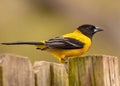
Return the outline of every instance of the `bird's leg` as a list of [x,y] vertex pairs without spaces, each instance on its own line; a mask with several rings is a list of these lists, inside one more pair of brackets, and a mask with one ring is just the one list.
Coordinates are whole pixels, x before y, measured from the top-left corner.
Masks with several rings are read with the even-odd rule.
[[61,58],[60,61],[61,63],[65,64],[69,63],[69,58],[67,57],[63,57],[65,58]]
[[61,58],[61,63],[63,63],[67,72],[69,71],[69,58],[67,57],[63,57],[65,58]]

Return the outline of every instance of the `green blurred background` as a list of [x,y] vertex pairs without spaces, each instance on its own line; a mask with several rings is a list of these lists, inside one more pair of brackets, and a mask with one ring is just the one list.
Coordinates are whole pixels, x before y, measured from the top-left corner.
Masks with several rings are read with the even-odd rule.
[[[101,27],[105,31],[100,33],[96,34],[93,39],[93,43],[88,53],[84,54],[86,55],[99,54],[105,54],[117,56],[120,56],[119,50],[120,48],[119,43],[120,45],[120,32],[119,34],[120,28],[120,1],[118,0],[1,0],[0,3],[0,42],[21,41],[33,41],[46,40],[50,38],[74,31],[75,28],[82,24],[92,24]],[[59,62],[48,53],[36,50],[34,46],[6,46],[0,45],[0,53],[12,53],[20,55],[29,57],[31,60],[33,62],[37,60],[55,61]]]

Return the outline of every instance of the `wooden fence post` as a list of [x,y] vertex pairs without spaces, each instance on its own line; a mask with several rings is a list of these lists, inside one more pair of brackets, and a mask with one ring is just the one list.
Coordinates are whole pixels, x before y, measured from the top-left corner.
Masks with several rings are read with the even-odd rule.
[[53,63],[51,62],[39,61],[41,62],[35,62],[34,67],[34,69],[36,77],[35,82],[36,80],[36,86],[69,86],[68,83],[69,85],[68,80],[68,75],[66,69],[65,70],[64,64]]
[[35,86],[34,83],[34,78],[33,73],[32,66],[29,60],[28,59],[28,58],[20,56],[9,54],[1,54],[0,57],[0,86]]
[[89,56],[77,58],[71,58],[69,61],[69,86],[120,86],[119,83],[119,75],[118,62],[118,58],[113,56],[101,55],[103,56]]

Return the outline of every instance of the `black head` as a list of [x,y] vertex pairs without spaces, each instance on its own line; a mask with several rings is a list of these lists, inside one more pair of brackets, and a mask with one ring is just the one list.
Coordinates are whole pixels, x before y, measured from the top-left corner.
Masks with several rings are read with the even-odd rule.
[[98,27],[96,27],[93,25],[88,24],[84,24],[84,25],[79,26],[77,29],[85,35],[90,38],[92,38],[92,37],[96,32],[103,31],[103,30]]

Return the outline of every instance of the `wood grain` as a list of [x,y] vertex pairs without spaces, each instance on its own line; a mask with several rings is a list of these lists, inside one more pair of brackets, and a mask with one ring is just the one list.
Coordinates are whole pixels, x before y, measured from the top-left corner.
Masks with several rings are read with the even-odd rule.
[[32,69],[32,66],[30,62],[27,57],[18,56],[18,55],[7,54],[3,54],[1,55],[0,56],[0,82],[1,82],[0,86],[35,86],[34,83],[34,77]]
[[89,56],[77,58],[78,57],[74,58],[71,58],[69,61],[69,82],[70,86],[119,86],[119,72],[118,61],[118,57],[104,55],[98,56],[93,55],[95,56]]
[[41,61],[39,62],[35,62],[34,66],[34,70],[36,77],[36,81],[35,79],[36,83],[36,86],[68,86],[68,75],[64,66],[64,64],[53,63],[49,62]]

